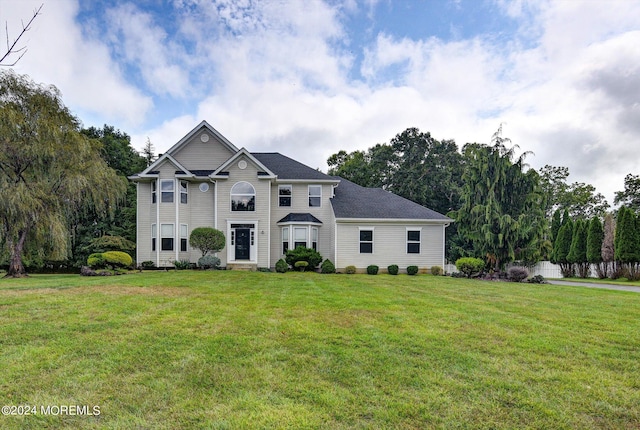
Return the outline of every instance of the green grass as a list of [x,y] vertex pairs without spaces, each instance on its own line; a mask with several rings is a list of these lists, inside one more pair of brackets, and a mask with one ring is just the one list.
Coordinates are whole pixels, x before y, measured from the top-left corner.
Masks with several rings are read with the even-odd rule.
[[75,429],[298,428],[443,428],[636,429],[640,427],[640,294],[563,286],[483,282],[434,276],[339,275],[172,271],[90,278],[71,275],[33,276],[27,279],[0,280],[0,405],[99,405],[100,416],[0,416],[0,429],[71,428]]

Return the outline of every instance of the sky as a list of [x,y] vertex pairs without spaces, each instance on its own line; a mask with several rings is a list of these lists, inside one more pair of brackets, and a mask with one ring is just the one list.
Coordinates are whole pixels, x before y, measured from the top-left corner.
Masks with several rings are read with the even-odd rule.
[[28,50],[13,69],[37,82],[54,85],[61,91],[64,102],[86,127],[110,125],[130,135],[133,146],[140,151],[148,138],[158,153],[163,153],[204,119],[237,146],[256,152],[276,151],[326,172],[326,158],[339,151],[365,150],[379,143],[386,143],[407,128],[416,127],[438,139],[454,139],[460,148],[467,142],[489,143],[494,132],[502,125],[503,135],[525,152],[531,169],[547,165],[569,167],[569,181],[593,184],[612,205],[614,192],[624,190],[624,175],[640,173],[640,1],[626,0],[330,0],[0,0],[0,22],[12,40],[40,5],[44,8],[20,43]]

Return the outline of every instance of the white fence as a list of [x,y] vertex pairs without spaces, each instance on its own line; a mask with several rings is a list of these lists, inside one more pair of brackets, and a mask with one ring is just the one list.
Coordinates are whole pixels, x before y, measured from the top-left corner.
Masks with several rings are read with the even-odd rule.
[[[552,263],[548,261],[542,261],[531,267],[528,267],[530,276],[541,275],[545,278],[562,278],[562,274],[559,265]],[[448,273],[458,272],[457,271],[455,264],[445,264],[445,271]],[[591,278],[596,276],[596,271],[595,266],[592,265],[590,274]]]

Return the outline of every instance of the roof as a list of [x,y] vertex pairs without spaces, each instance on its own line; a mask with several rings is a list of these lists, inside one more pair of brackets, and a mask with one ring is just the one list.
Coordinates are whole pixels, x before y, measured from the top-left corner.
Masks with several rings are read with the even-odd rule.
[[331,200],[334,213],[336,218],[371,219],[402,219],[439,221],[444,223],[453,221],[452,219],[405,198],[379,188],[366,188],[340,177],[334,177],[341,182],[335,189],[335,195]]
[[272,172],[277,175],[279,180],[322,180],[337,181],[336,178],[328,175],[281,154],[274,152],[270,153],[250,153]]
[[280,223],[290,223],[294,222],[313,223],[322,224],[322,222],[310,213],[290,213],[286,216],[277,222]]

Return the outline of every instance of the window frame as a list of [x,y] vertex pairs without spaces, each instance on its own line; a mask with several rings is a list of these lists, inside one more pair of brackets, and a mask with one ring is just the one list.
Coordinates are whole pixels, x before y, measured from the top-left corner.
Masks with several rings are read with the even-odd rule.
[[319,236],[319,231],[318,227],[310,227],[310,244],[311,244],[310,248],[316,251],[318,251]]
[[157,191],[158,185],[157,180],[155,180],[151,182],[151,200],[152,204],[156,204],[157,202]]
[[180,252],[188,252],[188,234],[189,230],[188,228],[188,224],[180,224]]
[[[308,235],[309,228],[307,226],[293,226],[292,230],[293,248],[294,249],[295,249],[299,246],[309,247],[308,246],[309,233]],[[298,239],[296,235],[296,231],[304,231],[304,241]]]
[[[421,241],[422,237],[421,232],[422,228],[412,228],[406,227],[406,254],[421,254]],[[410,233],[418,233],[418,239],[410,239]],[[415,248],[417,244],[417,249]]]
[[284,255],[291,248],[289,247],[290,241],[290,228],[289,226],[286,226],[282,227],[282,237],[281,235],[282,241],[281,239],[282,245],[282,254]]
[[[290,207],[292,206],[292,202],[293,186],[290,184],[284,184],[282,185],[278,185],[278,206],[281,207]],[[285,190],[283,189],[287,189],[289,190],[289,194],[282,194],[282,190]],[[288,200],[288,204],[283,204],[283,199]]]
[[[161,251],[175,251],[175,225],[172,223],[166,223],[164,224],[160,224]],[[167,226],[171,228],[171,234],[166,234],[165,229]],[[165,240],[170,241],[171,242],[165,242]]]
[[[308,206],[311,207],[316,207],[321,208],[322,206],[322,185],[308,185]],[[319,189],[319,193],[318,195],[314,194],[312,195],[311,193],[312,189]],[[312,199],[318,199],[318,204],[312,204]]]
[[189,183],[186,181],[179,181],[179,185],[180,201],[181,204],[188,204],[188,193]]
[[[231,187],[230,194],[230,208],[231,212],[255,212],[256,192],[255,187],[250,182],[244,181],[238,181]],[[246,205],[246,209],[238,209],[238,206],[234,204],[234,196],[250,197]],[[234,193],[234,188],[240,184],[247,184],[253,189],[253,193],[240,193],[238,192]]]
[[[374,254],[374,247],[375,235],[373,227],[359,227],[359,254]],[[371,234],[371,240],[363,239],[362,234],[368,232]],[[365,250],[370,246],[370,250]]]
[[151,225],[151,249],[152,251],[156,251],[157,245],[157,223],[156,225],[155,223]]
[[[161,203],[174,203],[175,199],[175,180],[171,179],[161,179],[160,182]],[[163,184],[171,184],[171,189],[165,189]],[[169,201],[168,196],[171,196]],[[167,199],[164,199],[166,195]]]

